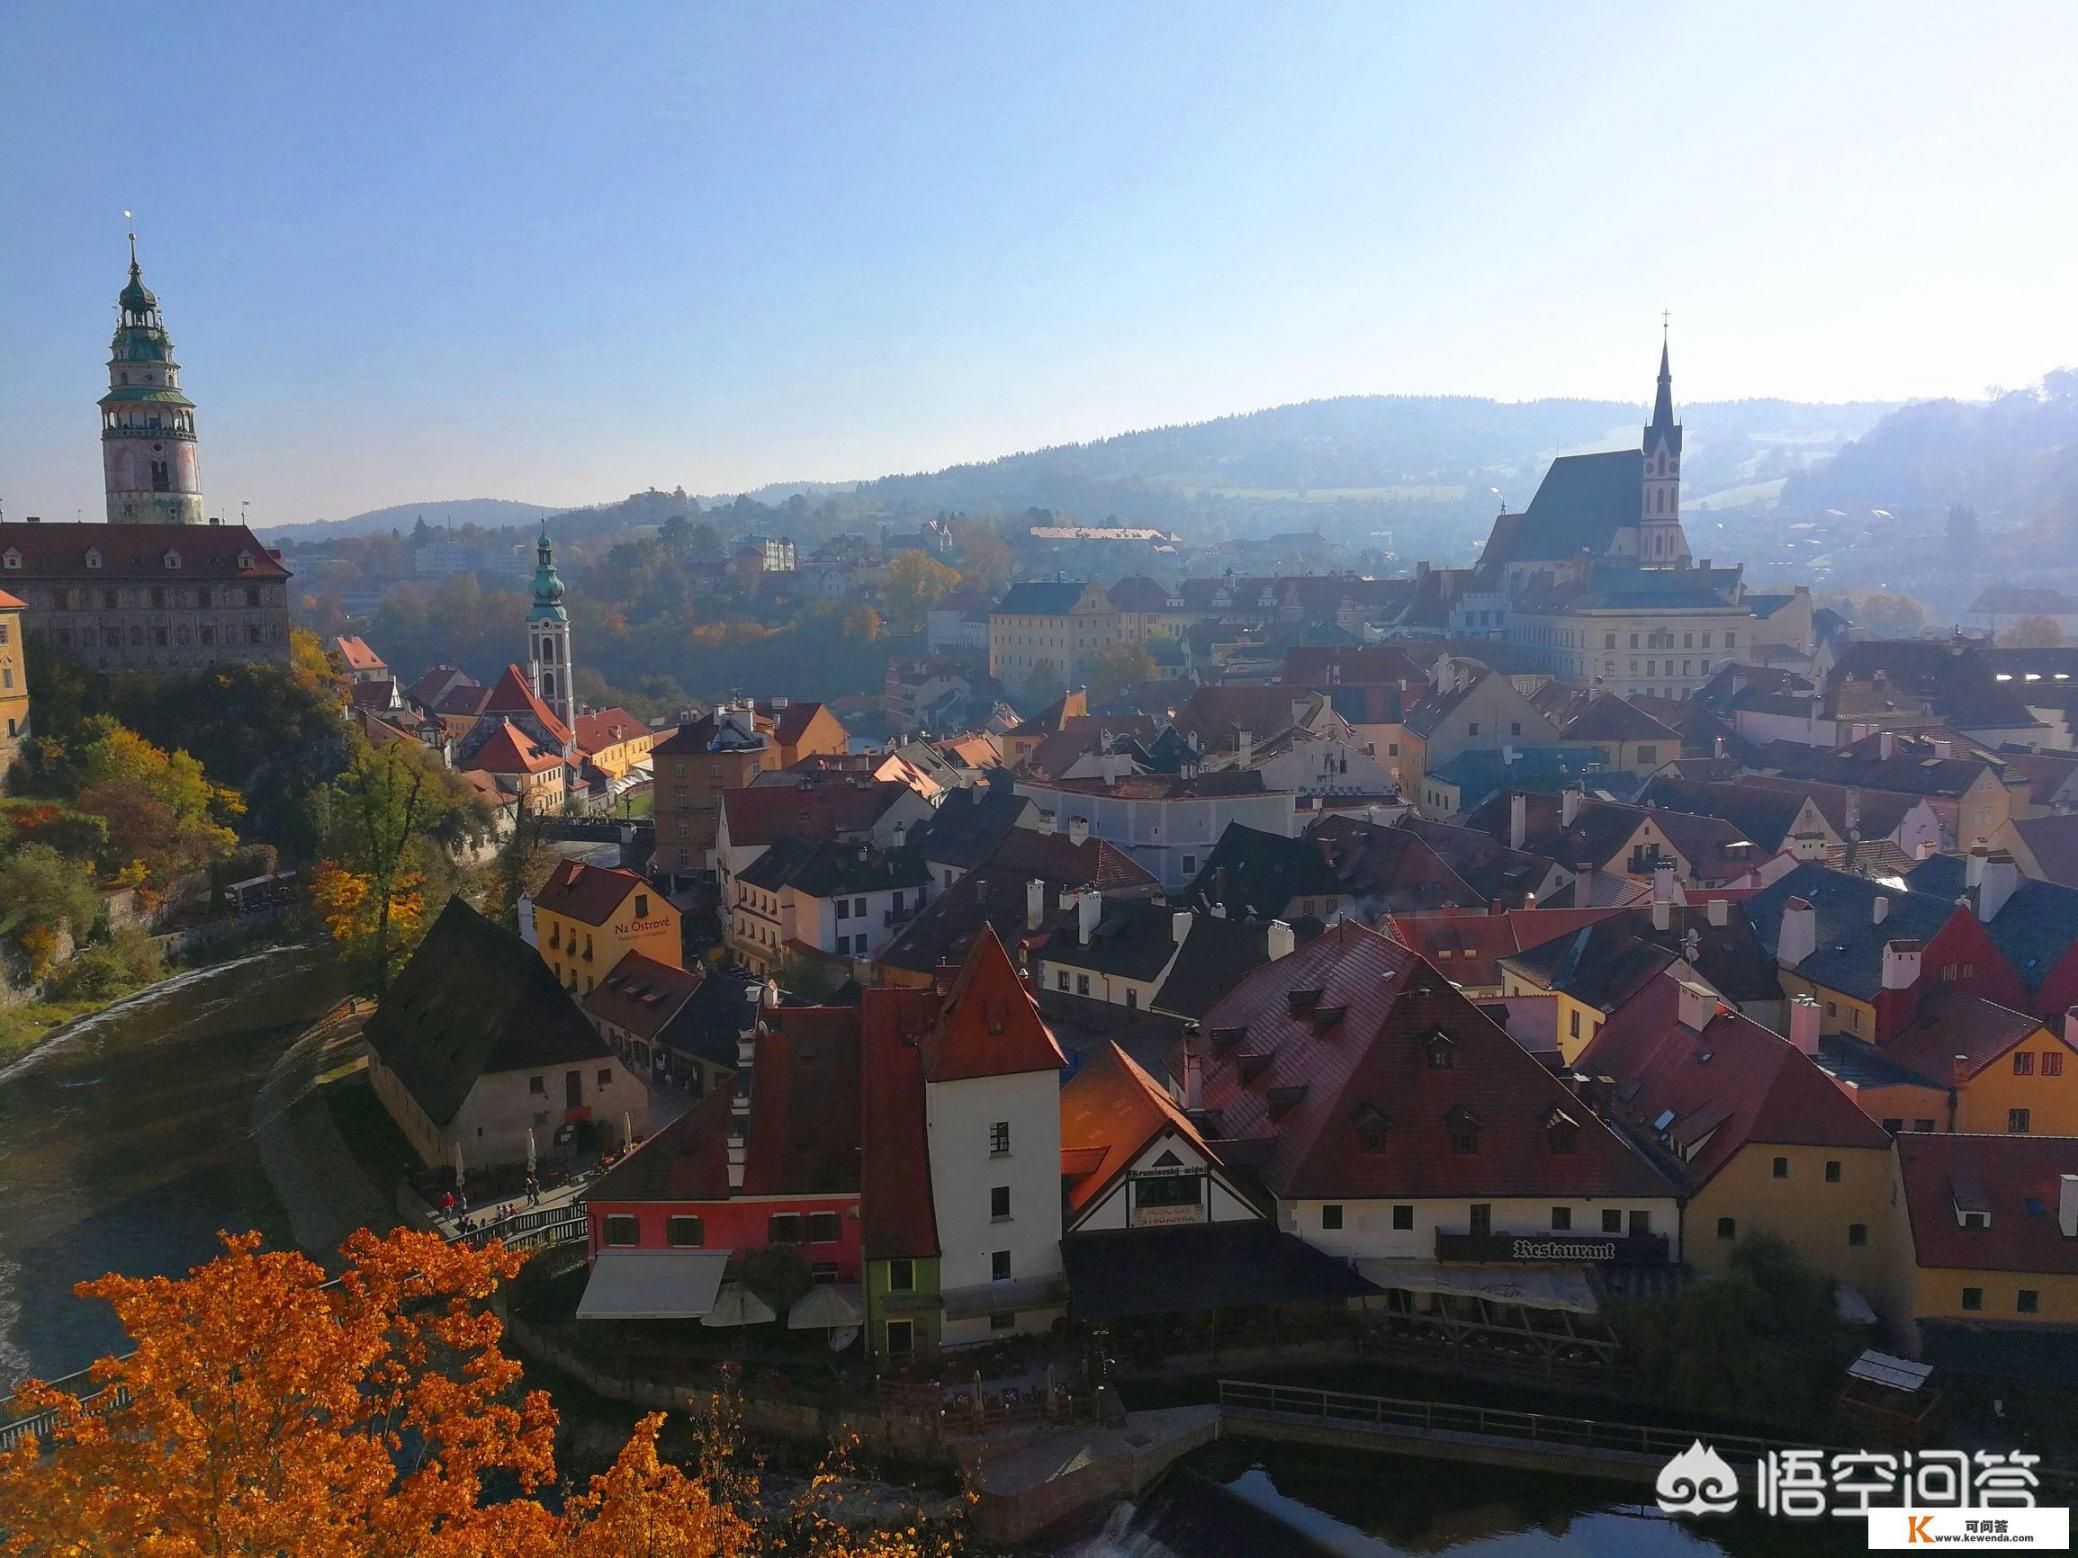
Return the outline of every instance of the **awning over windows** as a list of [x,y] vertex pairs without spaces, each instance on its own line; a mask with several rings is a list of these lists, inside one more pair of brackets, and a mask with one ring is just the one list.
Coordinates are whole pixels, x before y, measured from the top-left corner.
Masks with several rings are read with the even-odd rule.
[[606,1250],[598,1254],[575,1315],[579,1319],[671,1319],[704,1317],[713,1307],[731,1254],[730,1250]]
[[1141,1316],[1199,1314],[1225,1309],[1294,1305],[1342,1305],[1347,1299],[1372,1295],[1375,1289],[1344,1261],[1262,1221],[1243,1221],[1076,1233],[1064,1239],[1061,1246],[1075,1314],[1089,1321]]
[[1504,1266],[1381,1260],[1358,1260],[1357,1272],[1379,1288],[1480,1299],[1493,1303],[1590,1315],[1599,1312],[1599,1303],[1581,1267],[1564,1265]]

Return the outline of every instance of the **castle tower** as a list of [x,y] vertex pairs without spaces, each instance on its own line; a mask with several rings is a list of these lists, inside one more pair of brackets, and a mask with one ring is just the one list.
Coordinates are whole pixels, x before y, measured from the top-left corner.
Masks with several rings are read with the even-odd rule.
[[109,362],[109,393],[100,400],[107,518],[110,523],[203,524],[204,519],[193,403],[179,390],[179,371],[155,296],[142,282],[132,233],[129,281],[118,296],[118,319]]
[[1688,546],[1680,522],[1679,497],[1682,427],[1674,420],[1668,347],[1664,340],[1652,421],[1643,430],[1643,502],[1639,532],[1639,563],[1645,568],[1672,568],[1688,555]]
[[574,731],[576,721],[568,614],[563,604],[565,588],[553,564],[551,540],[545,522],[537,546],[537,565],[532,584],[532,604],[528,616],[529,668],[533,690],[567,727]]

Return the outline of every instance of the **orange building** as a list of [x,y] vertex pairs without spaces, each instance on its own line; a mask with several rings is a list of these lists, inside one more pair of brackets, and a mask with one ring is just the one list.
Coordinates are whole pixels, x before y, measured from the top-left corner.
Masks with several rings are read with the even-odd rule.
[[849,735],[824,704],[775,699],[766,704],[734,703],[686,726],[651,748],[653,812],[656,822],[655,868],[676,880],[710,870],[722,792],[751,785],[759,773],[790,767],[808,757],[843,755]]
[[0,780],[4,780],[29,732],[29,697],[23,653],[22,613],[26,609],[23,601],[4,591],[0,591]]
[[558,864],[532,901],[535,948],[564,988],[585,995],[631,951],[673,968],[682,968],[680,913],[651,883],[634,873],[572,861]]

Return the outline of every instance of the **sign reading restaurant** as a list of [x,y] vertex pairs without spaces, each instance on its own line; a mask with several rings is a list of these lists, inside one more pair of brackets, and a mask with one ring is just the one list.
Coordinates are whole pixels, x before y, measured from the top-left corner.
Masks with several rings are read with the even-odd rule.
[[1613,1261],[1617,1255],[1617,1244],[1608,1240],[1554,1238],[1542,1236],[1516,1237],[1510,1246],[1510,1258],[1517,1261]]

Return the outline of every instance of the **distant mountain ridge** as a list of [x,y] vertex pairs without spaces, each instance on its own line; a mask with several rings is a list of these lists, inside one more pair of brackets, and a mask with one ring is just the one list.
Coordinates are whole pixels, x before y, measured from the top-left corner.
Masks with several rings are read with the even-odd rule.
[[266,540],[310,541],[345,538],[380,533],[394,529],[408,534],[422,516],[430,526],[477,524],[489,529],[533,523],[543,516],[567,511],[571,505],[543,505],[499,498],[468,498],[401,504],[337,519],[258,527],[258,533]]

